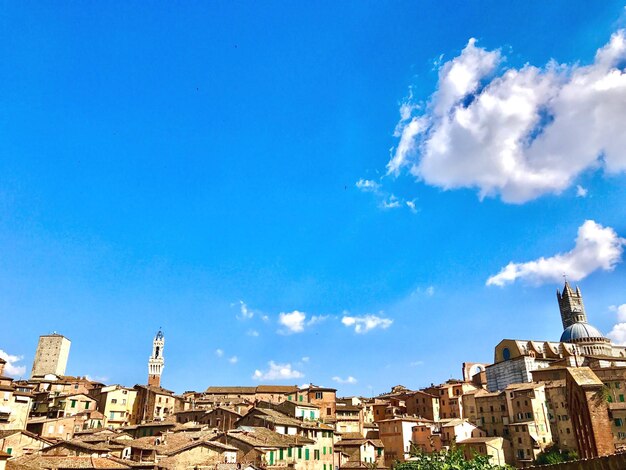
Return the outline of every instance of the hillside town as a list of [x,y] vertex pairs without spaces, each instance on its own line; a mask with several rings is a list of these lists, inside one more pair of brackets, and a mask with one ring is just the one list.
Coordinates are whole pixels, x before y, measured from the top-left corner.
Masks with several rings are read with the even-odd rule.
[[40,336],[30,380],[17,380],[3,375],[5,361],[0,359],[0,470],[81,468],[86,469],[266,469],[325,470],[391,468],[399,462],[410,461],[416,453],[431,453],[452,448],[461,449],[468,459],[477,454],[488,456],[493,464],[524,468],[534,466],[538,456],[550,449],[574,453],[581,459],[615,454],[626,447],[626,347],[614,345],[588,322],[581,290],[566,283],[556,294],[564,330],[559,341],[534,341],[506,338],[495,346],[493,364],[463,362],[461,378],[414,391],[398,384],[382,395],[337,397],[337,389],[315,385],[210,386],[202,391],[187,391],[179,395],[160,386],[165,363],[165,335],[160,331],[155,335],[148,364],[147,383],[131,386],[101,383],[84,377],[65,376],[71,340],[57,333]]

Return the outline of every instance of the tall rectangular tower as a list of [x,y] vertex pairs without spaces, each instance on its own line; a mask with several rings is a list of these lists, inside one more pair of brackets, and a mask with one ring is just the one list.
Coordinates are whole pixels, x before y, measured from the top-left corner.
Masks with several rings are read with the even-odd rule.
[[39,341],[34,360],[31,374],[31,378],[38,377],[42,377],[48,374],[52,374],[61,376],[65,374],[71,343],[69,339],[57,333],[40,336]]

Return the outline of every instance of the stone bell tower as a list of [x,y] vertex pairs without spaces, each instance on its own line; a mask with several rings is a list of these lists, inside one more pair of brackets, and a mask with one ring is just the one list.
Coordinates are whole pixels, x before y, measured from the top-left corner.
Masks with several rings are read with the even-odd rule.
[[151,357],[149,358],[148,369],[148,385],[151,386],[160,387],[161,376],[164,366],[164,359],[163,355],[164,343],[164,337],[163,332],[159,329],[153,341],[153,349]]
[[578,322],[587,322],[587,318],[583,301],[582,294],[579,287],[577,285],[575,292],[566,280],[562,293],[557,288],[557,296],[563,327],[565,329],[571,325]]

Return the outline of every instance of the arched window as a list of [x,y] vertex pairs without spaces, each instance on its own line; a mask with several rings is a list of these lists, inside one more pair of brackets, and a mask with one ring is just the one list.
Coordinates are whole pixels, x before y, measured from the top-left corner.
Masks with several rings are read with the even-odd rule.
[[509,360],[511,356],[509,348],[504,348],[502,351],[502,356],[505,361]]

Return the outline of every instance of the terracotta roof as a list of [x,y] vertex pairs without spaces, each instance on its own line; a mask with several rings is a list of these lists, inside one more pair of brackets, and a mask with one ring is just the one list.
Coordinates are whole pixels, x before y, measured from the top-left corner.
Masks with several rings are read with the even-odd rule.
[[266,428],[258,427],[245,427],[227,433],[228,439],[233,439],[241,441],[254,447],[280,447],[284,448],[304,445],[314,443],[314,440],[300,436],[286,435],[278,433]]
[[228,387],[208,387],[204,393],[211,394],[252,394],[256,393],[256,387],[227,386]]
[[97,469],[108,470],[129,469],[129,466],[112,459],[104,457],[50,456],[36,455],[32,456],[26,456],[8,461],[7,470],[30,469],[57,469],[61,468],[66,469]]
[[260,385],[256,387],[256,393],[294,393],[298,391],[298,387],[294,385],[295,386],[271,385]]

